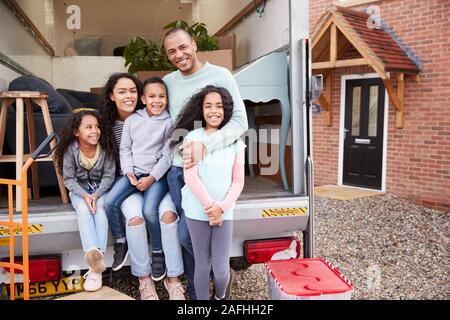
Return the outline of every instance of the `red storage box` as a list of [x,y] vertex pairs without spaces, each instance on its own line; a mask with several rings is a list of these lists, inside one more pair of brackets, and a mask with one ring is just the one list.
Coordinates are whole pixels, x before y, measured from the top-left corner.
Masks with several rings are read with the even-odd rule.
[[270,299],[275,300],[350,300],[353,290],[353,286],[349,280],[345,278],[341,272],[325,259],[318,258],[314,259],[301,259],[281,260],[266,262],[265,265],[268,271],[268,282]]

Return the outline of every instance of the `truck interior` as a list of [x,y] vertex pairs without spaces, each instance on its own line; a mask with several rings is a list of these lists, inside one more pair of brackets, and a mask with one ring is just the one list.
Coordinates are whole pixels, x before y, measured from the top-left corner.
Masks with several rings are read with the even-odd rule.
[[[304,175],[294,175],[293,163],[305,164],[303,152],[293,151],[292,126],[301,126],[301,121],[292,119],[292,107],[289,102],[289,57],[288,34],[283,29],[281,42],[257,53],[250,52],[251,33],[259,31],[230,24],[236,16],[247,10],[247,14],[266,9],[266,1],[139,0],[128,1],[118,0],[75,1],[53,0],[49,1],[1,0],[0,5],[0,23],[2,31],[0,38],[0,91],[5,90],[18,78],[31,76],[45,81],[58,94],[65,98],[70,108],[60,112],[49,105],[54,130],[56,134],[76,107],[96,107],[99,90],[112,72],[127,71],[122,54],[131,41],[139,36],[159,44],[165,32],[164,26],[178,20],[186,21],[190,26],[195,22],[205,23],[209,35],[219,37],[219,47],[216,56],[202,58],[228,68],[235,77],[246,105],[250,127],[255,134],[248,134],[246,138],[247,150],[245,187],[240,199],[249,200],[272,197],[285,197],[305,195],[304,187],[294,189],[294,184],[303,186]],[[70,204],[62,204],[52,162],[40,162],[37,166],[37,174],[29,173],[29,214],[72,211]],[[14,155],[16,150],[15,108],[9,108],[6,125],[2,155]],[[0,177],[5,178],[15,178],[15,163],[0,161]],[[36,141],[37,145],[47,137],[38,111],[34,115],[36,123]],[[0,187],[0,213],[6,213],[8,203],[5,188]],[[25,123],[24,153],[29,153],[27,127]],[[33,189],[39,187],[37,196]],[[139,77],[146,77],[144,71]],[[35,185],[32,179],[39,179]]]

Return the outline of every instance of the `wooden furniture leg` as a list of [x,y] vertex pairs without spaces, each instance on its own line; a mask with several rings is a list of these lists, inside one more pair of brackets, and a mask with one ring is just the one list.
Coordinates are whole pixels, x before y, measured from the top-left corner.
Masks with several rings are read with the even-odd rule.
[[[21,180],[21,174],[23,162],[23,155],[24,149],[23,151],[24,131],[24,107],[22,98],[16,98],[16,180]],[[28,196],[21,194],[21,187],[16,185],[16,211],[22,211],[22,196]]]
[[[51,119],[46,99],[37,99],[38,104],[41,106],[42,110],[43,117],[47,133],[48,134],[49,134],[54,131],[53,130]],[[60,191],[62,200],[62,202],[66,204],[69,202],[66,190],[64,185],[62,176],[58,173],[56,162],[53,162],[54,164],[56,174]],[[52,141],[49,146],[53,149],[55,145],[55,141]]]
[[2,101],[0,108],[0,155],[2,155],[5,135],[7,122],[7,113],[8,107],[11,102],[11,99],[3,98]]
[[[27,114],[28,139],[29,143],[29,153],[32,154],[36,149],[36,134],[34,117],[31,100],[29,99],[25,99],[26,110]],[[40,199],[39,181],[38,168],[38,163],[34,162],[31,166],[32,182],[33,199]]]

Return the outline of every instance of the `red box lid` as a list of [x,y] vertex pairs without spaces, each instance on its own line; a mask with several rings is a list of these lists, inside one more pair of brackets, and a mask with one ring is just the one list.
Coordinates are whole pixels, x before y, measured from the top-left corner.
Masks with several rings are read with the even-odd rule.
[[353,290],[353,286],[349,280],[345,278],[339,270],[330,264],[327,260],[319,258],[313,259],[302,259],[280,260],[266,262],[265,265],[271,276],[277,284],[280,290],[289,295],[302,296],[316,296],[328,294],[335,294],[347,292]]

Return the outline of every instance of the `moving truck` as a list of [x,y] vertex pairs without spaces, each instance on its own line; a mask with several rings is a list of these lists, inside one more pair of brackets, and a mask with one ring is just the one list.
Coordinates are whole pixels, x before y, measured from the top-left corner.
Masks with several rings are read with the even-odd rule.
[[[233,8],[233,1],[226,1],[230,7],[224,9],[214,1],[163,1],[153,11],[138,6],[152,6],[157,2],[137,1],[132,3],[121,0],[107,1],[99,0],[87,2],[75,1],[70,6],[63,1],[36,1],[2,0],[0,4],[0,90],[7,90],[8,83],[21,75],[32,75],[45,79],[54,87],[83,91],[102,86],[111,73],[126,70],[122,56],[109,56],[101,50],[105,46],[115,45],[128,36],[126,43],[136,35],[132,23],[115,21],[122,29],[120,35],[116,26],[108,22],[108,17],[122,16],[125,8],[131,16],[144,12],[149,16],[148,21],[160,14],[167,20],[194,20],[199,10],[205,18],[216,15],[229,20],[240,13],[247,15],[238,26],[227,26],[237,41],[237,49],[233,49],[238,61],[231,69],[246,103],[250,129],[246,137],[248,165],[244,190],[235,207],[231,267],[244,270],[248,265],[276,258],[313,257],[314,253],[313,163],[312,158],[310,107],[313,91],[320,90],[320,79],[311,77],[308,0],[248,1],[246,8]],[[30,232],[29,245],[31,282],[32,296],[66,292],[80,288],[80,276],[87,267],[84,261],[75,213],[70,204],[62,204],[57,187],[52,194],[29,200],[29,216]],[[0,229],[0,258],[8,258],[9,252],[6,229]],[[5,190],[0,189],[0,220],[7,220],[7,199]],[[0,162],[0,177],[14,178],[12,165]],[[98,52],[94,55],[74,54],[72,48],[82,51],[80,43]],[[111,236],[105,258],[108,267],[112,262],[112,241]],[[9,270],[0,270],[0,283],[9,284]],[[21,256],[20,233],[16,237],[16,256]],[[146,29],[150,24],[137,19],[132,22],[141,21],[140,29]],[[15,118],[11,118],[6,125],[15,126]],[[19,210],[14,217],[19,220],[22,214]],[[21,282],[21,274],[16,274],[16,281]],[[188,11],[187,16],[182,16],[183,9]],[[170,9],[169,5],[175,5],[177,10]]]

